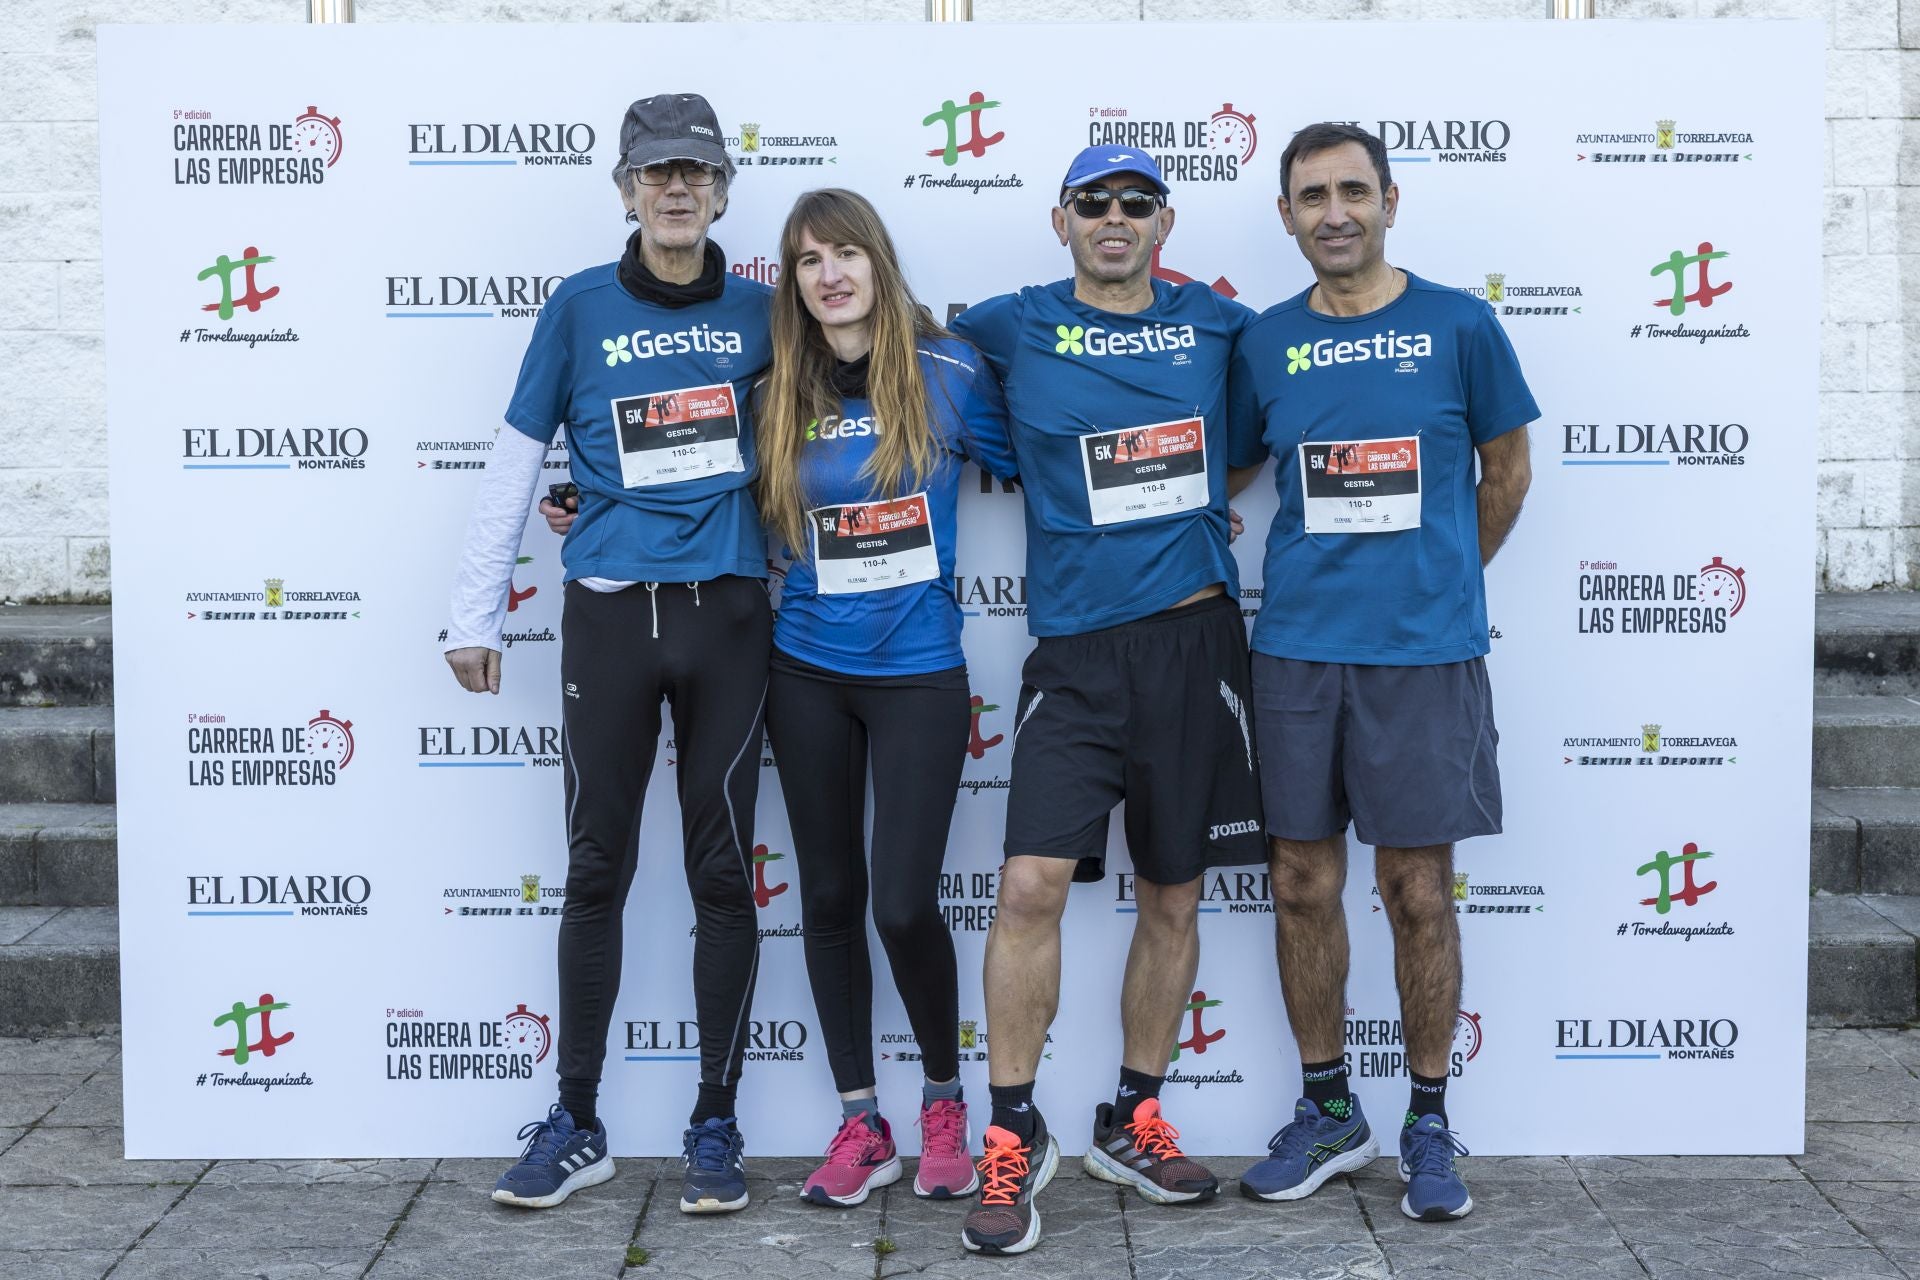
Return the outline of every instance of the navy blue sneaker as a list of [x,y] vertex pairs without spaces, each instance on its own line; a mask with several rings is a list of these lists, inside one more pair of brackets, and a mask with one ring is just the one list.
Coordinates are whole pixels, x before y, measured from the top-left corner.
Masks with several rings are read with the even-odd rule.
[[1322,1114],[1314,1102],[1302,1097],[1296,1104],[1295,1119],[1275,1134],[1269,1142],[1270,1156],[1249,1168],[1240,1178],[1240,1188],[1244,1196],[1269,1202],[1305,1198],[1335,1175],[1360,1169],[1380,1153],[1377,1142],[1355,1096],[1350,1116],[1344,1121]]
[[1425,1115],[1403,1128],[1400,1139],[1399,1176],[1409,1185],[1400,1205],[1405,1216],[1419,1221],[1436,1222],[1459,1219],[1470,1213],[1474,1204],[1454,1164],[1454,1156],[1470,1154],[1458,1138],[1437,1115]]
[[684,1154],[685,1168],[679,1209],[684,1213],[713,1213],[734,1211],[746,1207],[749,1198],[743,1164],[744,1142],[734,1117],[711,1118],[686,1130],[684,1136]]
[[545,1120],[529,1123],[516,1135],[527,1143],[520,1160],[502,1175],[491,1195],[493,1201],[529,1208],[545,1208],[560,1204],[575,1191],[610,1180],[615,1171],[603,1122],[597,1121],[594,1130],[579,1130],[568,1112],[555,1103]]

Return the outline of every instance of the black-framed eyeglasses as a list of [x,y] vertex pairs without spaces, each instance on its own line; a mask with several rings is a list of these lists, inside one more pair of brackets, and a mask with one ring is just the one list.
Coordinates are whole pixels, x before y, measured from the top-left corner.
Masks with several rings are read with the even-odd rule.
[[1063,206],[1071,206],[1079,216],[1091,220],[1105,218],[1112,202],[1117,199],[1121,213],[1131,220],[1144,220],[1151,217],[1161,206],[1161,199],[1156,193],[1136,188],[1129,188],[1117,192],[1109,188],[1093,187],[1071,193],[1063,202]]
[[676,171],[687,186],[710,186],[714,184],[721,170],[719,166],[688,160],[678,160],[644,166],[635,170],[639,180],[643,185],[656,186],[668,185]]

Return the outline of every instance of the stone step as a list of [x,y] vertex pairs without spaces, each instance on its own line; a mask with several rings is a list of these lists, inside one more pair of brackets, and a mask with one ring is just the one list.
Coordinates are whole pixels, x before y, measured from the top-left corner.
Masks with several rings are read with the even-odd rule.
[[1920,1013],[1920,947],[1914,934],[1920,930],[1920,898],[1912,896],[1842,895],[1816,894],[1811,902],[1808,982],[1809,1024],[1815,1026],[1892,1026],[1912,1023]]
[[1814,700],[1813,754],[1815,787],[1898,788],[1920,783],[1920,698],[1897,695],[1816,696]]
[[117,902],[117,813],[113,805],[73,804],[0,804],[0,906],[114,906]]
[[95,606],[20,606],[0,608],[0,706],[69,706],[110,704],[112,696],[112,627],[109,607]]
[[0,906],[0,1036],[34,1036],[50,1034],[93,1033],[117,1029],[120,1021],[117,910],[111,907],[42,907]]
[[1878,895],[1920,895],[1920,787],[1854,788],[1816,788],[1813,796],[1812,860],[1812,888],[1833,893],[1862,893]]
[[1827,593],[1816,595],[1815,689],[1816,695],[1920,694],[1920,592],[1887,591],[1860,593]]
[[114,717],[110,706],[45,707],[0,707],[0,804],[79,804],[110,803],[114,798]]

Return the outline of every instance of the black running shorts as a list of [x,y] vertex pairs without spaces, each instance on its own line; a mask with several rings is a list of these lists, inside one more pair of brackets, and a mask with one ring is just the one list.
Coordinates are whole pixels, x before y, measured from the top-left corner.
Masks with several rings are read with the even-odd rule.
[[1025,664],[1015,724],[1005,854],[1081,859],[1075,879],[1101,879],[1111,810],[1125,799],[1125,831],[1136,874],[1153,884],[1185,884],[1213,867],[1264,863],[1267,858],[1253,730],[1247,643],[1240,612],[1232,596],[1219,596],[1083,635],[1040,638]]

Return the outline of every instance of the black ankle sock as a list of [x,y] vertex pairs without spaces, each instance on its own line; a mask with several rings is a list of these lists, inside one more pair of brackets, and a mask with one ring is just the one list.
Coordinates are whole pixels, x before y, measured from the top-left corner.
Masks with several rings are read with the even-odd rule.
[[690,1126],[698,1126],[708,1119],[732,1117],[736,1114],[736,1091],[732,1087],[713,1085],[703,1082],[699,1086],[698,1098],[689,1122]]
[[578,1129],[590,1131],[597,1126],[597,1079],[564,1078],[560,1078],[559,1103],[573,1120]]
[[1023,1085],[999,1086],[990,1084],[991,1113],[990,1124],[1008,1130],[1020,1138],[1023,1145],[1031,1143],[1036,1131],[1037,1111],[1033,1104],[1034,1083],[1030,1082]]
[[1349,1071],[1346,1061],[1344,1057],[1324,1062],[1302,1064],[1303,1094],[1326,1116],[1343,1121],[1352,1115],[1353,1105],[1349,1087]]
[[1132,1121],[1134,1110],[1140,1102],[1147,1098],[1157,1098],[1166,1078],[1135,1071],[1122,1065],[1119,1072],[1119,1082],[1114,1105],[1114,1124],[1124,1124]]
[[1412,1074],[1410,1101],[1405,1125],[1411,1126],[1423,1115],[1437,1115],[1444,1126],[1448,1124],[1445,1102],[1447,1077],[1430,1078]]

